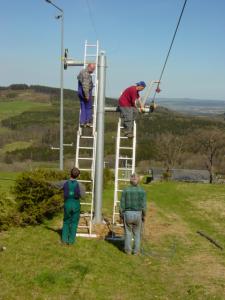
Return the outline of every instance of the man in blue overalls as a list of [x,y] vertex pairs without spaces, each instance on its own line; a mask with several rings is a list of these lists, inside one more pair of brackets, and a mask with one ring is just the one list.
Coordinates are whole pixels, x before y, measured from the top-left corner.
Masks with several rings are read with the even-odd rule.
[[74,167],[71,171],[71,175],[70,179],[65,182],[63,186],[64,196],[64,215],[62,233],[62,242],[66,244],[72,244],[75,242],[76,234],[80,216],[80,198],[84,196],[85,192],[84,192],[76,179],[80,174],[80,173],[79,169]]
[[89,64],[86,68],[81,70],[77,77],[78,81],[78,94],[80,101],[80,126],[83,127],[90,127],[92,124],[92,90],[94,86],[93,83],[91,74],[94,72],[95,68],[95,64],[91,63],[93,64]]

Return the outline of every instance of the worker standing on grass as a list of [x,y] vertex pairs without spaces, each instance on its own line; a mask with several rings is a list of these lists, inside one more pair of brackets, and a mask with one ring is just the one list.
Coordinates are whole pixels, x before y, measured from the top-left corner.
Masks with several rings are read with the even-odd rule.
[[75,242],[76,234],[80,216],[80,198],[84,197],[85,193],[85,192],[82,187],[75,178],[79,178],[80,172],[78,168],[74,167],[71,171],[71,174],[70,179],[65,182],[63,186],[64,196],[64,215],[62,233],[62,243],[67,244],[72,244]]
[[142,111],[143,106],[140,100],[140,97],[139,92],[143,90],[146,86],[145,81],[141,81],[135,84],[135,86],[131,86],[124,90],[119,99],[119,109],[122,121],[122,126],[124,127],[125,131],[125,136],[132,138],[133,136],[133,124],[138,112],[137,108],[139,104]]
[[95,68],[95,64],[91,63],[86,68],[81,70],[77,77],[78,81],[78,94],[80,101],[80,126],[83,127],[91,127],[92,123],[92,95],[93,83],[91,74],[94,72]]
[[132,237],[134,237],[134,245],[133,254],[137,256],[140,252],[141,236],[142,224],[145,220],[146,210],[146,192],[138,185],[139,181],[139,176],[136,174],[132,174],[130,178],[130,186],[125,188],[122,193],[120,204],[120,214],[124,222],[125,232],[125,241],[124,250],[126,254],[132,254],[132,247],[131,243],[132,241]]

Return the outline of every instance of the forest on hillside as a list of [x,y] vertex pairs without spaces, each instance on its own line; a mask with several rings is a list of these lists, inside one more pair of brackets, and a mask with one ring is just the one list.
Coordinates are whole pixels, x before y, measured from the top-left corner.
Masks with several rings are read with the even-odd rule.
[[[183,115],[159,106],[154,113],[145,115],[139,114],[137,122],[137,163],[141,171],[145,172],[152,166],[159,166],[168,169],[174,168],[207,169],[211,174],[216,173],[225,174],[225,164],[224,160],[225,150],[225,123],[223,118],[215,117],[202,117]],[[58,151],[52,151],[50,146],[58,146],[59,140],[59,89],[44,86],[32,85],[31,86],[14,84],[8,87],[0,87],[0,104],[8,103],[13,108],[15,103],[31,102],[49,104],[43,107],[26,110],[18,114],[1,116],[0,163],[11,165],[17,162],[33,161],[40,162],[58,161]],[[78,124],[79,112],[79,101],[75,92],[71,90],[64,90],[64,142],[70,144],[76,145],[76,133]],[[105,113],[105,159],[109,167],[113,167],[114,163],[116,131],[119,113]],[[70,160],[74,158],[75,151],[75,147],[65,147],[65,160]],[[16,142],[28,144],[23,147],[18,146],[12,149],[6,146]],[[107,99],[106,104],[114,106],[118,103],[113,99]]]

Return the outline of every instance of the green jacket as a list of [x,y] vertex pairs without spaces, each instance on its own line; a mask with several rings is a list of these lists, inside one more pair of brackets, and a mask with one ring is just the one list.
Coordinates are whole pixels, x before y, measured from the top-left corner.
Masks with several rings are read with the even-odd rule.
[[136,186],[130,185],[130,186],[124,189],[121,196],[120,205],[120,213],[122,214],[126,211],[142,211],[143,215],[147,214],[146,213],[146,192],[140,186]]

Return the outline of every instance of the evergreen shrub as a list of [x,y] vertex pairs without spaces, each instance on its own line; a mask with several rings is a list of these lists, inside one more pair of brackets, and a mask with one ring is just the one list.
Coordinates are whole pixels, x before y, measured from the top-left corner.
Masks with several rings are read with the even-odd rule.
[[40,169],[37,170],[29,172],[25,172],[21,174],[16,181],[16,184],[14,189],[15,199],[18,206],[19,217],[19,221],[20,225],[34,225],[42,223],[45,219],[49,219],[51,218],[60,211],[63,205],[63,200],[62,193],[53,183],[60,180],[64,180],[68,178],[68,173],[60,171]]

